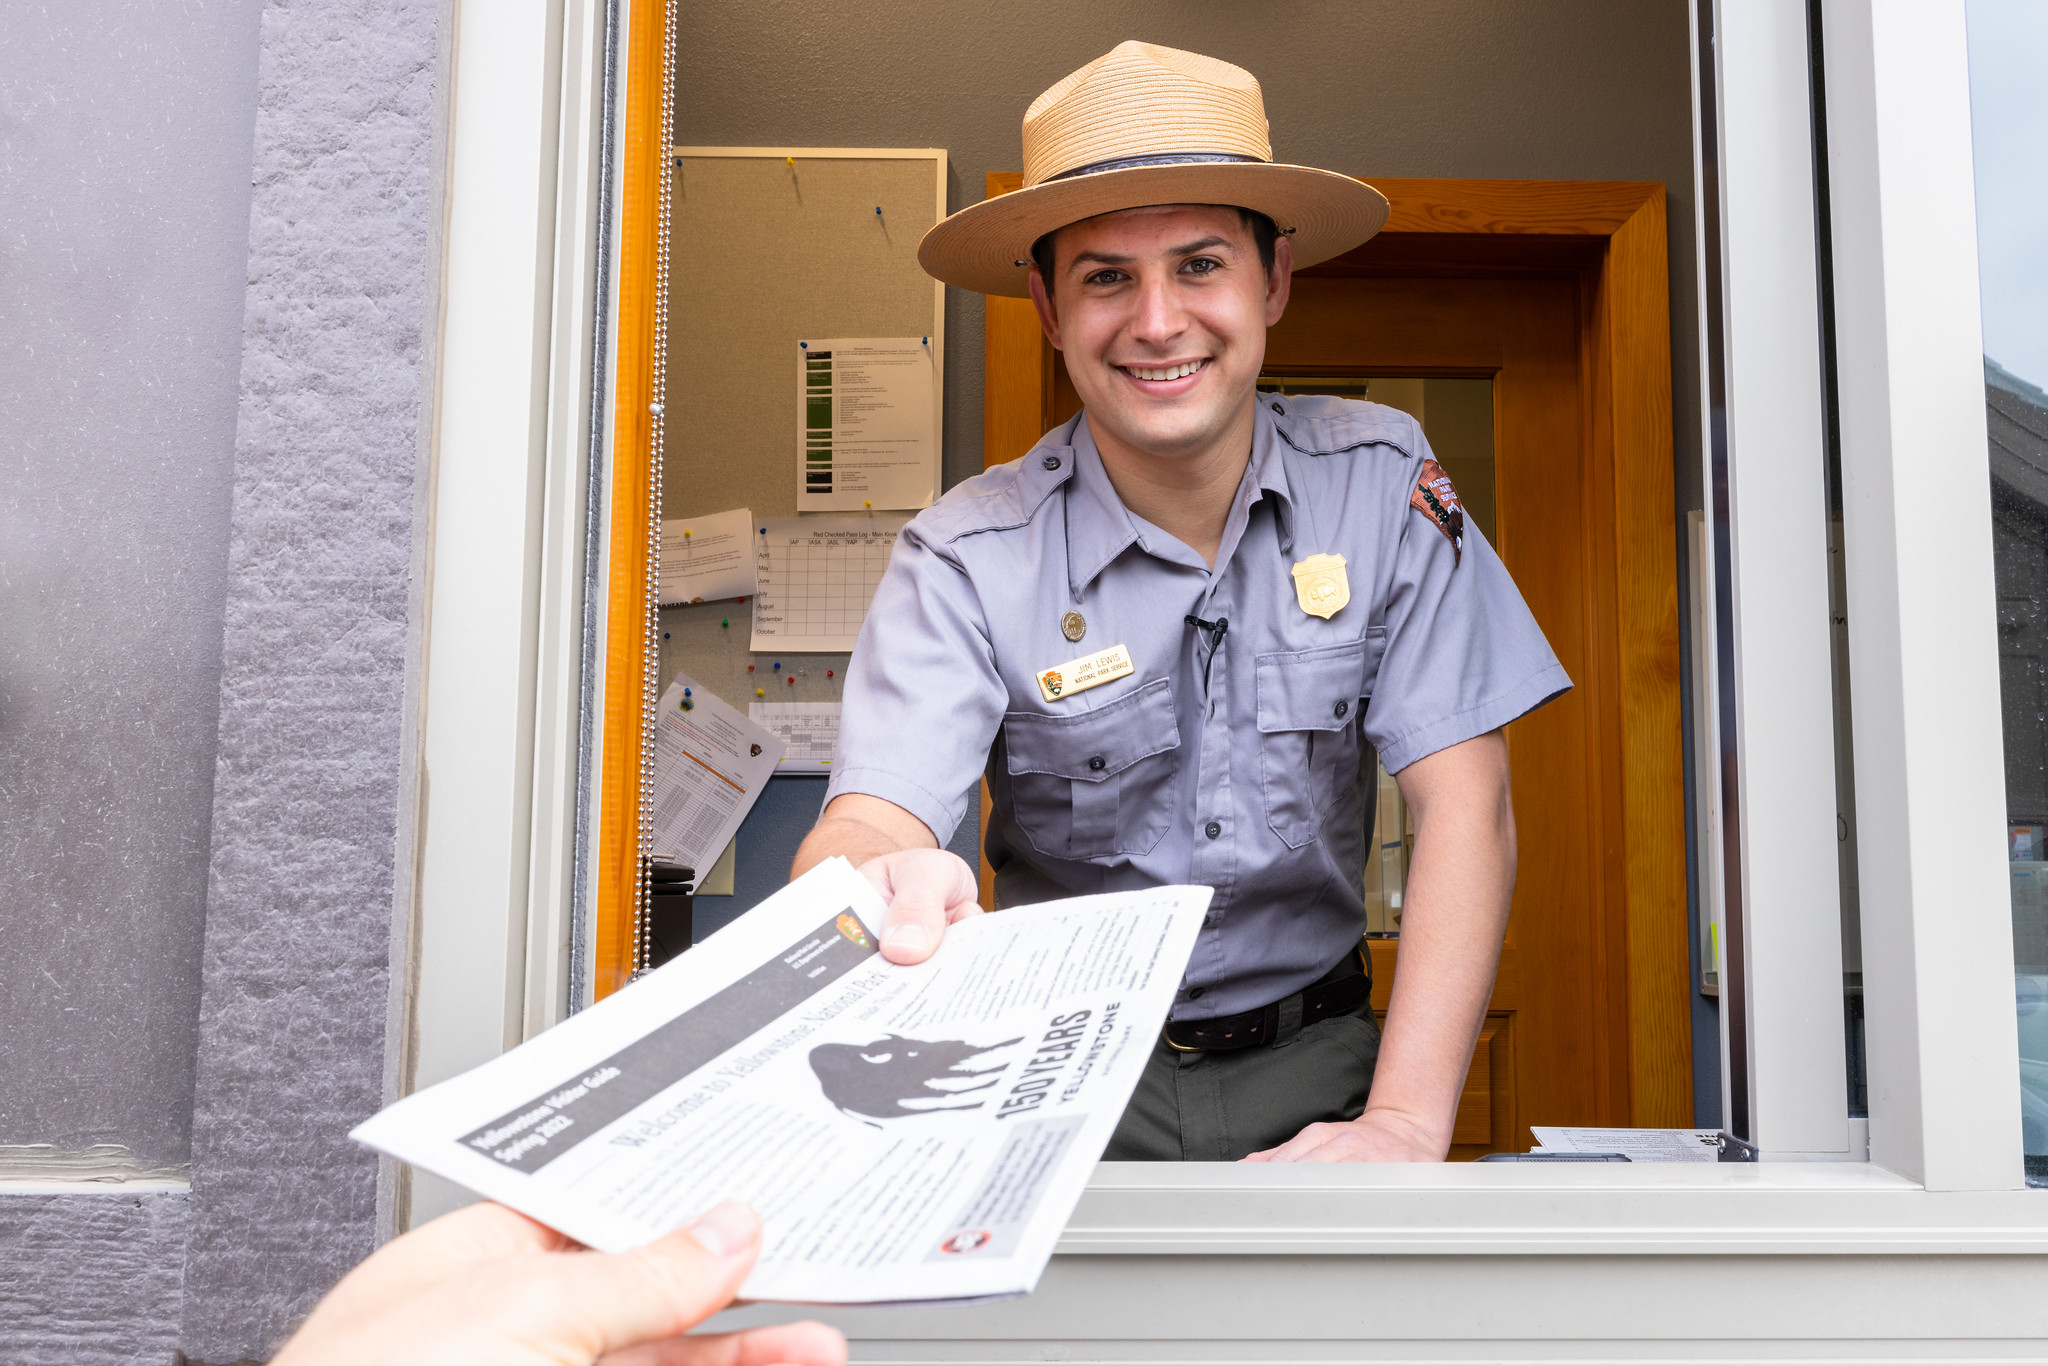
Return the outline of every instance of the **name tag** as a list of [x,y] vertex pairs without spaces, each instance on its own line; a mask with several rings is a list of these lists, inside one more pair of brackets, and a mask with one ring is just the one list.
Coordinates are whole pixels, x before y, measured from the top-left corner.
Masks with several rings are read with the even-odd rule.
[[1049,703],[1133,673],[1134,667],[1125,645],[1119,644],[1102,651],[1039,672],[1036,677],[1044,700]]

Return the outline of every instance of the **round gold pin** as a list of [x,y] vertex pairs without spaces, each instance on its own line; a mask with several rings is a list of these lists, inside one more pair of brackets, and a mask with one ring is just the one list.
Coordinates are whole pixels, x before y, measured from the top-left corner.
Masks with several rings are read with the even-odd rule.
[[1071,642],[1080,642],[1087,630],[1085,618],[1077,611],[1069,610],[1061,619],[1062,634]]

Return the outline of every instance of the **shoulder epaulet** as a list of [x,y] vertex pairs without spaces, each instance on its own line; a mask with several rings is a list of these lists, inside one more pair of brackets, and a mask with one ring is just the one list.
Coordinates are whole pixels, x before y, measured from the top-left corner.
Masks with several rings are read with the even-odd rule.
[[1412,459],[1423,448],[1419,424],[1408,413],[1386,405],[1325,395],[1288,395],[1260,394],[1260,401],[1271,413],[1280,437],[1295,450],[1309,456],[1329,455],[1373,445],[1387,446]]
[[1056,489],[1072,476],[1075,460],[1070,441],[1072,423],[1050,432],[1022,458],[986,469],[956,486],[916,517],[912,524],[930,543],[947,544],[974,533],[1012,529],[1027,524]]

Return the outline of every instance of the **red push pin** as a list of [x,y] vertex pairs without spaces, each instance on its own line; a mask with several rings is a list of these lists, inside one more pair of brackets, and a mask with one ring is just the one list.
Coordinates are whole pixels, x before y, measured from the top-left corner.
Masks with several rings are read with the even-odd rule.
[[747,666],[747,672],[752,672],[755,670],[755,666],[752,663]]
[[828,669],[826,675],[828,679],[834,677],[834,671],[829,669]]
[[786,679],[787,684],[794,687],[795,679],[792,675]]

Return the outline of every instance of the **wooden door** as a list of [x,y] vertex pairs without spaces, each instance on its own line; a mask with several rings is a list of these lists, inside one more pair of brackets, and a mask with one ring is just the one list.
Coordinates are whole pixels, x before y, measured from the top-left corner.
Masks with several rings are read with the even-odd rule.
[[[1452,1157],[1527,1148],[1530,1124],[1688,1126],[1692,1119],[1669,351],[1662,186],[1641,184],[1374,180],[1394,204],[1388,230],[1362,249],[1298,274],[1287,316],[1268,335],[1267,373],[1292,376],[1471,376],[1493,381],[1498,549],[1576,688],[1508,730],[1521,861],[1503,961],[1459,1110]],[[985,437],[988,464],[1013,459],[1079,406],[1056,353],[1045,344],[1027,300],[988,299]],[[1398,940],[1373,939],[1376,1006],[1383,1011],[1398,964]],[[1015,175],[991,175],[990,194],[1017,187]]]

